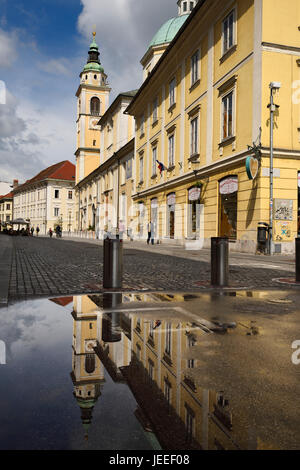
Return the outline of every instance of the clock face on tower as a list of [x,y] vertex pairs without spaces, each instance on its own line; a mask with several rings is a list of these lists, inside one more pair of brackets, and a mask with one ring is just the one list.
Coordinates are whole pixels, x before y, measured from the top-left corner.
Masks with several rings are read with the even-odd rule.
[[93,129],[98,130],[100,129],[100,126],[98,124],[100,117],[100,116],[98,117],[90,117],[89,122],[89,129]]

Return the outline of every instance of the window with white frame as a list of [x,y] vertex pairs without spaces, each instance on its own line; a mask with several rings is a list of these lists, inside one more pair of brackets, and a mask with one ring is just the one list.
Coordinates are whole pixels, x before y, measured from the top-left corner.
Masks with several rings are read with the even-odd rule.
[[191,59],[191,85],[193,85],[198,81],[200,77],[199,72],[199,61],[200,53],[198,49],[193,55]]
[[156,146],[152,148],[152,176],[156,175],[157,163],[157,148]]
[[140,158],[139,164],[140,162],[139,169],[139,176],[140,182],[143,182],[144,168],[144,160],[143,156],[141,157]]
[[234,10],[229,13],[229,14],[223,21],[223,38],[222,42],[223,54],[224,54],[234,45],[235,41],[235,12]]
[[198,122],[199,120],[198,115],[191,120],[190,126],[191,142],[190,154],[192,156],[199,153],[198,150],[199,145],[198,142]]
[[[54,216],[57,217],[59,216],[59,208],[54,208]],[[39,210],[38,211],[39,213]]]
[[171,349],[172,331],[172,325],[171,323],[167,323],[166,328],[166,336],[165,353],[168,354],[170,357],[171,353]]
[[129,158],[126,162],[126,179],[130,179],[132,176],[132,158]]
[[153,123],[155,123],[158,119],[158,99],[157,96],[153,102],[153,115],[152,113]]
[[234,134],[233,126],[234,118],[233,114],[234,108],[234,92],[232,89],[232,91],[226,94],[222,99],[222,140],[224,140],[233,136]]
[[144,113],[141,117],[140,124],[140,134],[143,135],[145,131],[144,126],[145,128],[145,122]]
[[175,96],[176,84],[176,80],[174,77],[169,84],[169,105],[170,107],[174,105],[175,103]]
[[168,141],[169,139],[168,152],[168,161],[169,167],[173,167],[175,163],[174,152],[174,146],[175,138],[173,133],[171,136],[170,134]]

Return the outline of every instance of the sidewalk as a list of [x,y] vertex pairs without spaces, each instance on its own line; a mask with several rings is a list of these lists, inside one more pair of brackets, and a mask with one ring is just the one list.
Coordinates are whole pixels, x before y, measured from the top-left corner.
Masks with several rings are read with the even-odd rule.
[[[160,244],[148,245],[146,241],[124,241],[124,250],[137,250],[181,258],[188,260],[201,261],[209,263],[211,262],[210,257],[211,256],[210,249],[206,248],[199,250],[189,250],[184,247],[185,246],[165,243]],[[272,256],[247,253],[230,252],[229,257],[229,262],[230,266],[250,266],[255,268],[274,269],[295,272],[295,259],[291,256],[276,254]],[[74,237],[65,237],[61,240],[80,242],[103,246],[103,241],[99,240]]]
[[12,237],[5,235],[1,235],[0,238],[0,306],[8,305],[8,298],[10,275],[11,271],[12,257],[13,248]]

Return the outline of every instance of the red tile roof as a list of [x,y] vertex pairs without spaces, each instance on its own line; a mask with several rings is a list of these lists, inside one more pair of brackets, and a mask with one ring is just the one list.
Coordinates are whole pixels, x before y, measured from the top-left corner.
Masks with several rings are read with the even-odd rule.
[[12,199],[13,197],[13,192],[11,192],[5,195],[0,196],[0,199]]
[[75,181],[75,173],[76,169],[74,164],[67,160],[51,166],[43,170],[31,179],[27,180],[24,184],[19,186],[15,188],[14,192],[16,192],[20,189],[24,189],[28,186],[34,183],[42,181],[46,179],[52,179]]

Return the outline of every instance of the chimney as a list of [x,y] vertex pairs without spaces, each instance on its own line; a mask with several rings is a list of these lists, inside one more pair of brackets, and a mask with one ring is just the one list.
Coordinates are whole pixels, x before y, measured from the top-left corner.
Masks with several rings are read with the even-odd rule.
[[19,184],[17,179],[14,179],[13,182],[13,189],[17,189],[16,188]]

